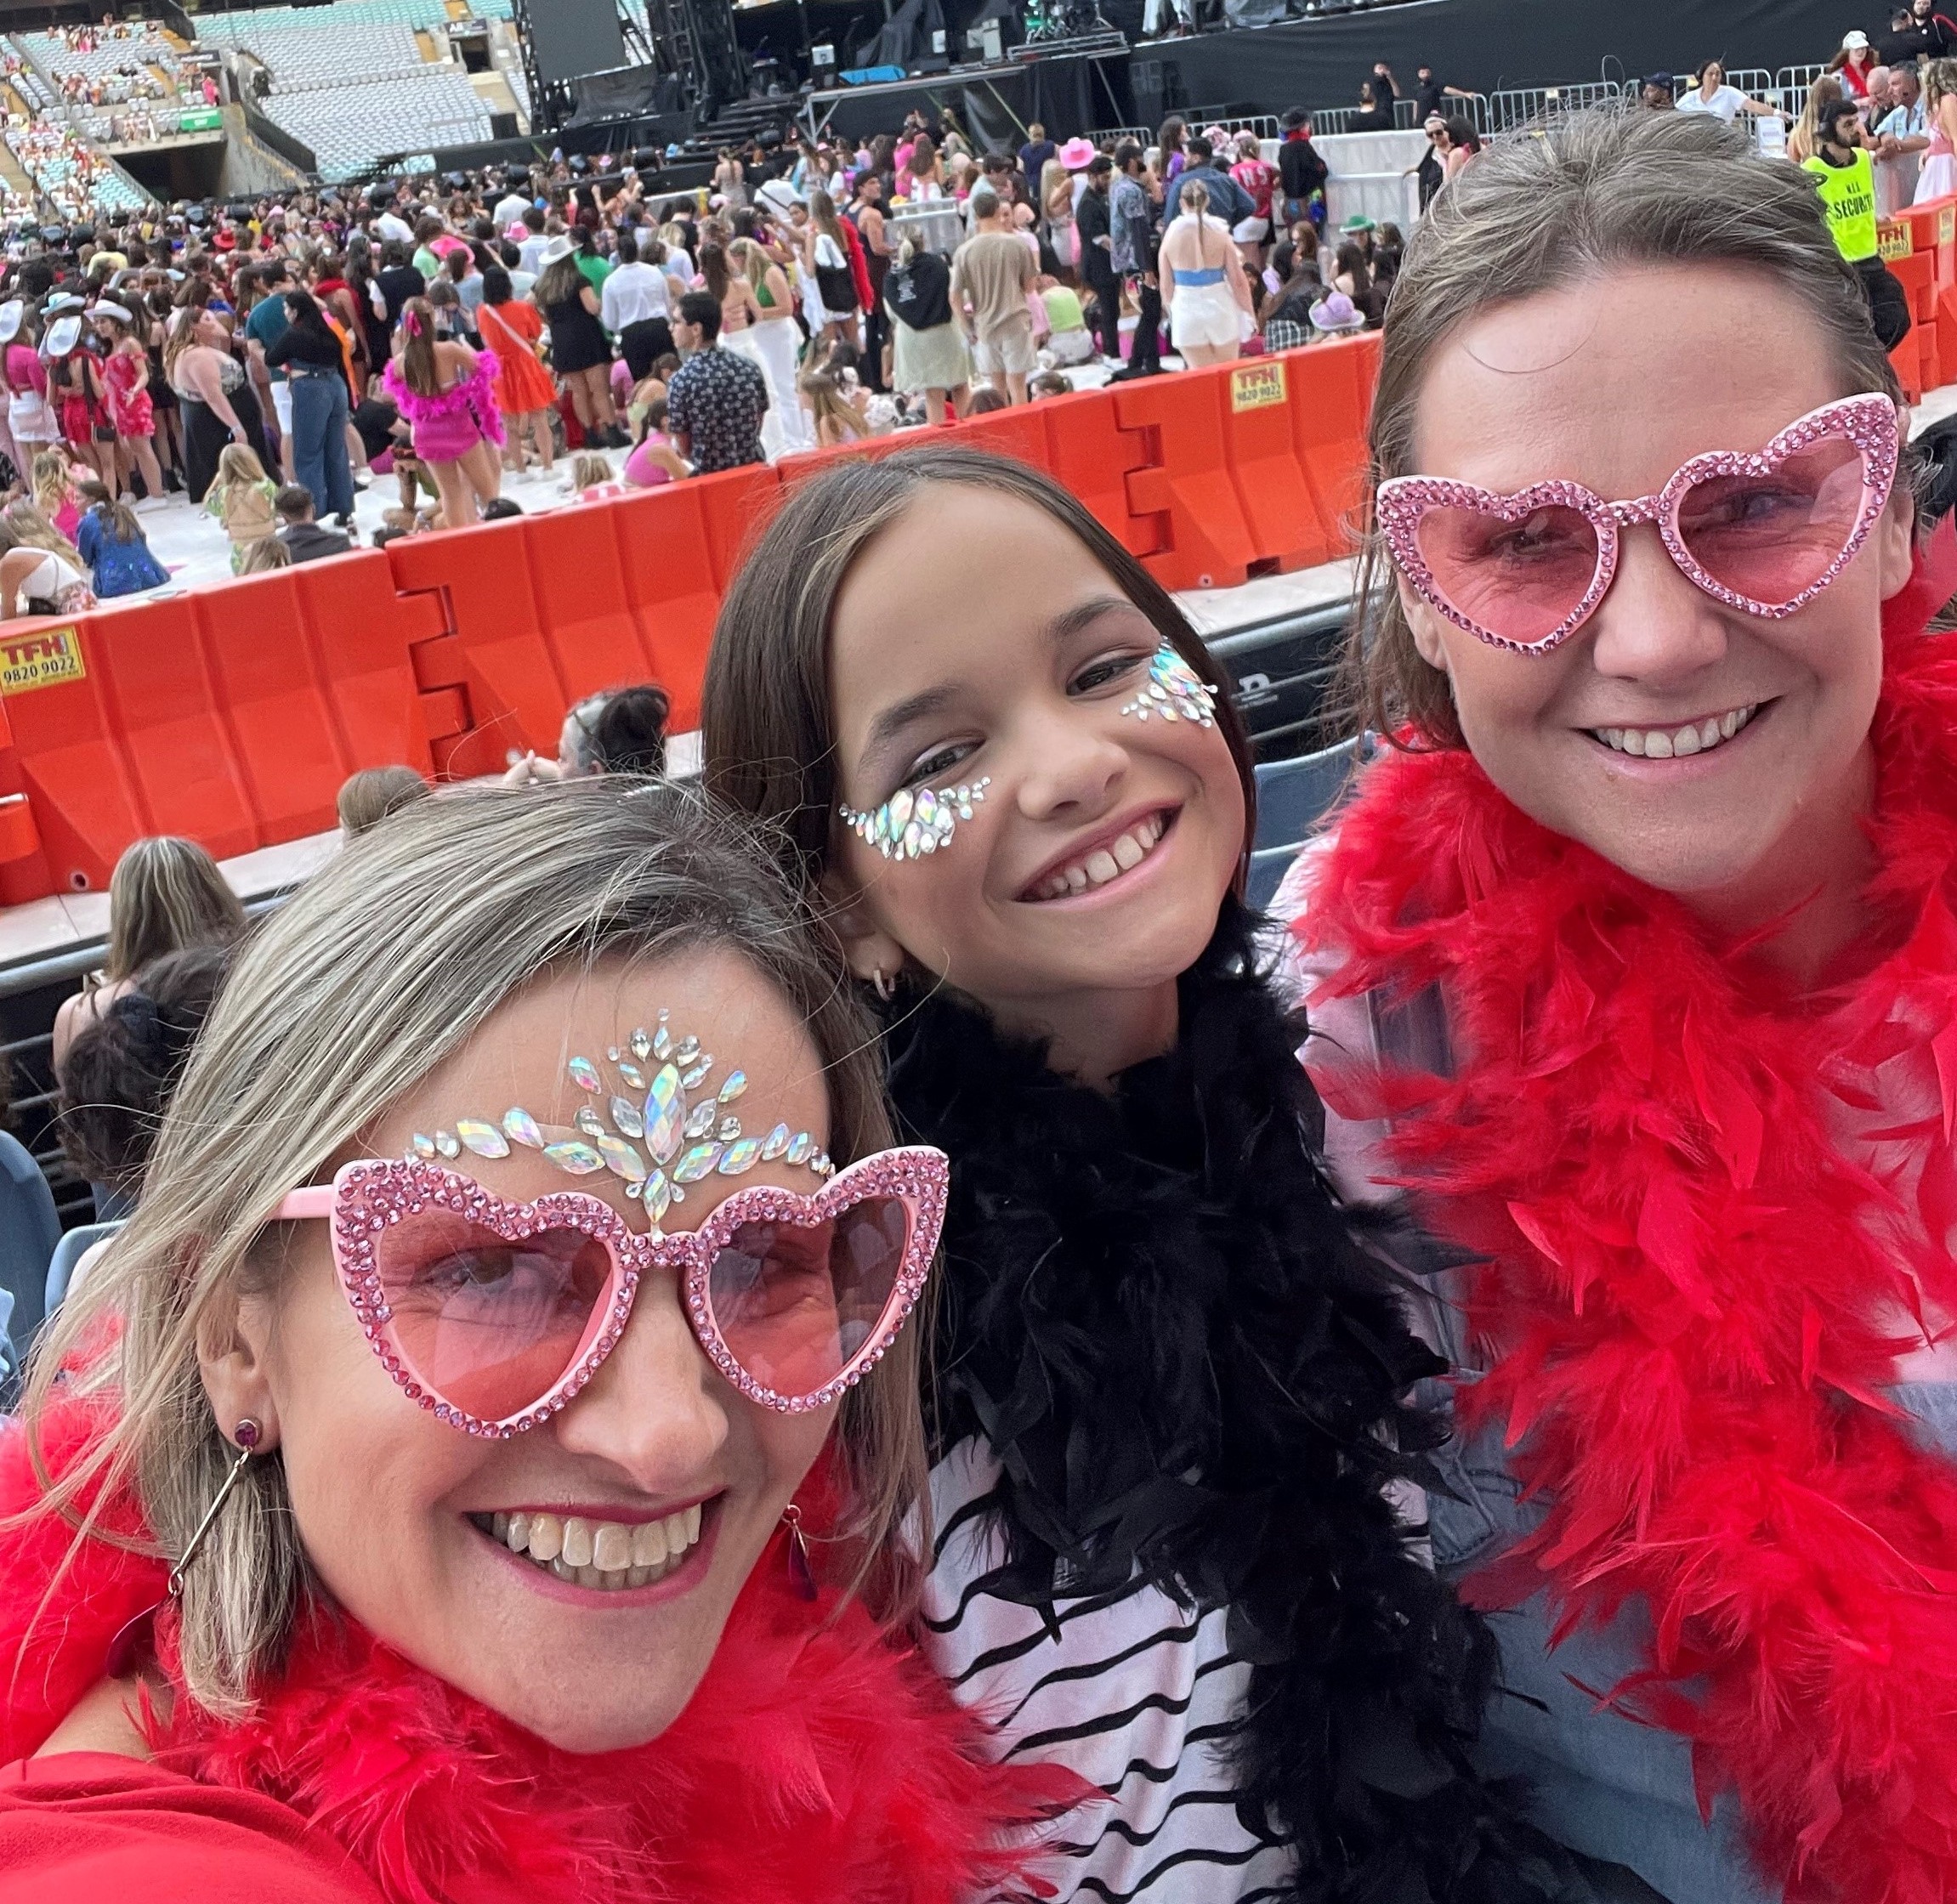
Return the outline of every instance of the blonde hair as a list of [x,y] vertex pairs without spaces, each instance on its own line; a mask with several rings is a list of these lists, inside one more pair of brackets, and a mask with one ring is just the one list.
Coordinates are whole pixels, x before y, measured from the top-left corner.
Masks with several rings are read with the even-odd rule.
[[574,493],[587,488],[604,484],[614,480],[614,472],[607,457],[596,452],[581,451],[572,460],[570,487]]
[[235,573],[241,577],[268,573],[294,565],[290,547],[275,531],[254,536],[244,542],[240,552]]
[[405,764],[361,769],[349,777],[338,790],[335,804],[341,827],[349,837],[363,834],[402,808],[432,795],[433,790],[420,772]]
[[14,546],[37,548],[60,556],[77,568],[85,568],[77,547],[40,509],[23,497],[8,505],[0,516],[0,522]]
[[228,490],[250,486],[267,482],[269,479],[257,453],[247,445],[233,443],[224,446],[218,457],[217,479]]
[[118,858],[110,884],[110,926],[103,973],[111,982],[124,980],[156,958],[191,945],[227,942],[244,933],[247,921],[243,908],[207,851],[190,839],[164,836],[137,839]]
[[1932,106],[1943,97],[1957,95],[1957,59],[1945,57],[1926,62],[1924,73],[1924,89],[1926,99]]
[[[236,1453],[215,1421],[201,1380],[198,1342],[226,1327],[241,1296],[275,1295],[286,1271],[291,1231],[271,1216],[291,1187],[320,1180],[390,1104],[471,1038],[501,1005],[542,975],[722,945],[740,953],[801,1017],[824,1068],[832,1111],[828,1149],[840,1166],[893,1142],[872,1030],[762,844],[696,790],[606,777],[519,790],[490,787],[413,803],[346,848],[267,922],[240,955],[162,1121],[136,1216],[43,1333],[32,1360],[22,1413],[37,1463],[44,1416],[59,1397],[114,1397],[116,1419],[26,1516],[62,1516],[77,1525],[77,1541],[99,1537],[91,1502],[132,1482],[159,1551],[174,1559],[213,1501]],[[183,1582],[180,1669],[190,1697],[220,1717],[249,1711],[252,1686],[279,1669],[303,1601],[307,1567],[277,1454],[251,1462]],[[916,1578],[899,1529],[922,1497],[925,1454],[918,1399],[920,1347],[930,1323],[919,1317],[841,1406],[835,1440],[846,1508],[838,1530],[857,1557],[852,1587],[870,1587],[880,1613],[901,1610]]]
[[818,426],[826,422],[839,429],[846,438],[853,439],[871,434],[868,422],[842,394],[840,384],[833,375],[821,369],[805,371],[798,381],[799,390],[810,400],[812,414]]
[[31,462],[31,488],[33,505],[50,519],[70,501],[74,490],[69,457],[61,450],[45,450],[36,453]]

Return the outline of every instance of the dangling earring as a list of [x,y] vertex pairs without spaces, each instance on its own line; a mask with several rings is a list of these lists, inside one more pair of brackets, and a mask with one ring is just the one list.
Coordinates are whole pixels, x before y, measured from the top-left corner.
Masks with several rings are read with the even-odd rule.
[[882,967],[878,966],[873,968],[871,981],[876,994],[880,1000],[886,1003],[889,1002],[894,998],[896,988],[893,981],[888,978]]
[[105,1661],[105,1673],[111,1679],[127,1678],[154,1654],[153,1631],[156,1617],[168,1600],[182,1598],[184,1574],[197,1556],[224,1505],[242,1476],[262,1437],[261,1425],[248,1417],[236,1423],[231,1436],[239,1451],[212,1502],[190,1537],[179,1560],[167,1574],[166,1597],[133,1616],[111,1638]]
[[780,1519],[788,1530],[787,1555],[787,1572],[791,1586],[799,1598],[813,1602],[818,1596],[818,1590],[812,1567],[807,1538],[802,1528],[802,1515],[798,1504],[791,1501],[784,1510]]

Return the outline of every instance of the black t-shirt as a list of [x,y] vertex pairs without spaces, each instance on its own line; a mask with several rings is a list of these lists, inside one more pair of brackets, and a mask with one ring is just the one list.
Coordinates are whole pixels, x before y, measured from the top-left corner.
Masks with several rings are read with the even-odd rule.
[[1394,129],[1393,109],[1390,99],[1383,99],[1372,108],[1361,108],[1356,110],[1350,122],[1349,129],[1355,132],[1389,131]]
[[343,361],[339,341],[328,331],[290,324],[264,351],[266,365],[275,368],[294,363],[333,370],[342,369]]
[[1878,58],[1883,65],[1892,65],[1914,62],[1920,58],[1947,58],[1957,45],[1957,25],[1941,14],[1933,14],[1928,20],[1914,24],[1886,37],[1878,44]]
[[1058,147],[1051,139],[1035,142],[1030,142],[1020,149],[1019,156],[1022,167],[1028,181],[1037,188],[1045,163],[1058,156]]
[[1428,117],[1444,114],[1444,82],[1438,77],[1431,77],[1418,86],[1416,96],[1416,119],[1422,123]]
[[351,419],[370,462],[394,445],[392,429],[399,419],[399,409],[391,400],[368,397],[355,407]]
[[947,260],[939,254],[919,251],[908,266],[893,265],[885,282],[886,302],[895,316],[913,332],[928,330],[952,322],[950,293],[950,270]]
[[390,267],[381,271],[375,280],[385,303],[388,320],[390,326],[398,320],[403,306],[411,298],[424,295],[428,286],[421,272],[411,264]]
[[1322,189],[1328,175],[1328,167],[1309,139],[1286,139],[1279,147],[1277,162],[1285,197],[1302,201],[1310,199],[1313,193]]

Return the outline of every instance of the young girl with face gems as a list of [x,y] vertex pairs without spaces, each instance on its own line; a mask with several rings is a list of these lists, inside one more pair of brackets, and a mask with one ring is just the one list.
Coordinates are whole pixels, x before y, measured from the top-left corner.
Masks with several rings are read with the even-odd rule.
[[989,1770],[937,1678],[877,1628],[905,1599],[894,1529],[922,1476],[915,1332],[901,1330],[934,1251],[945,1174],[939,1153],[893,1148],[862,1023],[766,861],[695,796],[596,780],[425,802],[354,843],[241,953],[162,1125],[137,1216],[54,1323],[0,1465],[0,1653],[9,1669],[0,1770],[0,1897],[384,1901],[393,1904],[961,1899],[1012,1873],[995,1847],[1031,1815],[1023,1774]]
[[1583,116],[1494,147],[1442,196],[1410,245],[1388,321],[1371,428],[1381,612],[1363,650],[1376,725],[1398,743],[1286,890],[1314,981],[1307,1061],[1337,1114],[1330,1146],[1350,1182],[1405,1187],[1422,1221],[1474,1259],[1435,1325],[1472,1378],[1458,1388],[1465,1448],[1432,1506],[1437,1559],[1492,1607],[1514,1701],[1497,1705],[1483,1762],[1531,1776],[1540,1817],[1568,1841],[1631,1865],[1682,1904],[1772,1898],[1926,1900],[1957,1894],[1957,1377],[1953,1217],[1957,1217],[1957,650],[1925,625],[1957,585],[1949,526],[1915,524],[1894,377],[1805,182],[1707,118]]
[[1247,750],[1215,668],[1165,592],[1072,499],[1032,470],[972,451],[931,448],[830,470],[793,494],[724,601],[704,690],[706,775],[715,791],[779,826],[865,990],[883,1000],[892,1091],[906,1130],[955,1158],[932,1392],[933,1562],[921,1606],[927,1648],[958,1695],[1001,1724],[1001,1754],[1068,1765],[1111,1801],[1069,1818],[1047,1878],[1061,1897],[1650,1898],[1629,1873],[1588,1869],[1519,1822],[1466,1774],[1464,1753],[1488,1686],[1488,1636],[1414,1555],[1395,1490],[1422,1472],[1435,1431],[1407,1391],[1441,1365],[1410,1334],[1382,1269],[1351,1237],[1307,1148],[1319,1108],[1292,1057],[1296,1038],[1255,970],[1238,886],[1249,833]]

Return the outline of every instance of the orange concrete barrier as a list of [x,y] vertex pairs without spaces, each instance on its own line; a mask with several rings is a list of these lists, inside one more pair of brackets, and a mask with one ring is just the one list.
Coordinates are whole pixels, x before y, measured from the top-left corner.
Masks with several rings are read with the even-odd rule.
[[1149,463],[1126,474],[1126,487],[1132,513],[1166,516],[1168,536],[1162,546],[1143,559],[1159,581],[1170,589],[1227,587],[1242,583],[1264,556],[1239,505],[1228,472],[1228,440],[1217,400],[1217,368],[1145,379],[1116,388],[1113,399],[1115,420],[1122,429],[1147,433]]
[[1256,356],[1233,366],[1214,384],[1228,450],[1228,468],[1240,510],[1263,558],[1281,571],[1317,565],[1347,552],[1302,462],[1292,428],[1293,402],[1309,405],[1317,400],[1308,350]]

